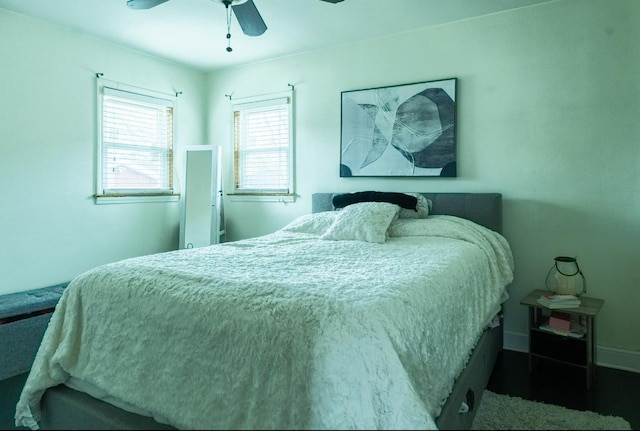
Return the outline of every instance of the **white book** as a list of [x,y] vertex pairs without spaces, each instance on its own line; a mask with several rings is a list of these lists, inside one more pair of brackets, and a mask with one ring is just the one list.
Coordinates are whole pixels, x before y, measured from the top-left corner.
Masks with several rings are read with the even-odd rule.
[[536,301],[540,304],[546,307],[554,309],[563,308],[576,308],[580,306],[581,302],[579,298],[573,295],[560,295],[546,294],[548,295],[543,295]]

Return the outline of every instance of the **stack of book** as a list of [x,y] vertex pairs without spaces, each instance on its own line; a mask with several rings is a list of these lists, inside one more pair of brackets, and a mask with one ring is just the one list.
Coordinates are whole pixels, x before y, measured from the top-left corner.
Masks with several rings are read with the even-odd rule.
[[566,312],[556,311],[551,311],[548,322],[548,326],[555,329],[563,331],[571,331],[572,315]]
[[558,335],[567,336],[577,338],[582,338],[586,333],[586,322],[583,324],[576,315],[571,315],[570,313],[558,311],[551,311],[548,321],[538,327],[542,330],[554,333]]
[[573,295],[559,294],[546,293],[542,295],[537,299],[538,303],[546,307],[551,309],[574,308],[580,307],[581,301],[577,296]]
[[576,322],[571,321],[570,325],[570,329],[566,330],[556,328],[551,326],[547,323],[540,325],[539,329],[544,331],[553,333],[557,335],[566,336],[574,338],[582,338],[586,333],[586,327]]

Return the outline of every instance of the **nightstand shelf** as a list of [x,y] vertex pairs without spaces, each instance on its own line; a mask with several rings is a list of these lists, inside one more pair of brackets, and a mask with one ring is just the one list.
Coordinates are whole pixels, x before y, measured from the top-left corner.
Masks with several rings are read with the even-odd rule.
[[[529,372],[533,371],[534,360],[541,359],[555,361],[584,369],[586,376],[586,387],[590,389],[594,374],[596,359],[595,319],[604,302],[603,300],[584,296],[580,296],[581,302],[581,307],[552,310],[538,303],[537,299],[543,294],[549,292],[545,290],[534,290],[519,303],[529,308]],[[581,322],[584,326],[585,332],[582,336],[574,336],[564,335],[540,328],[547,322],[552,311],[557,311],[568,314]]]

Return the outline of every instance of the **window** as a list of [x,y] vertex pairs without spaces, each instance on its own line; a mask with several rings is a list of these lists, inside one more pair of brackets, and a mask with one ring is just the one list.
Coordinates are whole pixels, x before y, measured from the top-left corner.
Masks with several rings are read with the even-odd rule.
[[288,200],[293,198],[292,123],[292,92],[236,101],[232,103],[233,118],[234,172],[234,186],[233,195],[238,196],[267,198],[273,197],[279,200]]
[[169,96],[159,96],[152,92],[131,88],[119,84],[111,86],[99,79],[98,111],[99,115],[97,189],[96,200],[127,201],[151,198],[173,197],[173,144],[174,100]]

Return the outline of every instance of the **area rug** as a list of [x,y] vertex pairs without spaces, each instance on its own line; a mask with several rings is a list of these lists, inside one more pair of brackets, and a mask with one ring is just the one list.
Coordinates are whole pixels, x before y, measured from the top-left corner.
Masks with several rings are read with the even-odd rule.
[[631,430],[630,423],[621,417],[611,416],[606,416],[590,411],[581,411],[569,409],[559,406],[526,400],[518,397],[496,394],[485,389],[472,428],[476,430],[587,430]]

